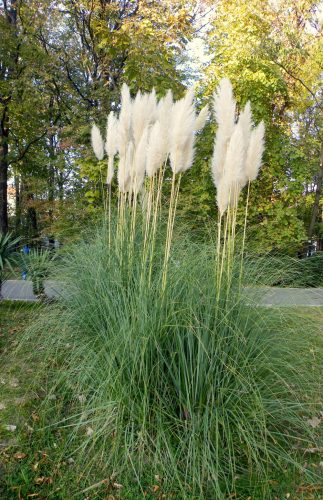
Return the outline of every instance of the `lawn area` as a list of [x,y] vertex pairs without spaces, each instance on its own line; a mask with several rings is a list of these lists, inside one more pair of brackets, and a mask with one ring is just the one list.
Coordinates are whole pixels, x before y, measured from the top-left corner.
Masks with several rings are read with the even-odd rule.
[[44,374],[44,368],[41,353],[41,345],[35,351],[35,355],[23,349],[19,349],[19,344],[24,330],[33,317],[39,313],[42,306],[32,303],[1,301],[0,306],[0,357],[1,361],[0,392],[0,499],[49,498],[71,498],[63,485],[69,482],[74,489],[79,480],[71,474],[72,463],[61,461],[62,455],[61,450],[56,443],[61,439],[48,430],[43,431],[44,421],[39,411],[42,400],[46,394],[46,380],[44,376],[41,380],[39,374]]
[[[24,474],[26,459],[30,459],[30,449],[26,454],[24,450],[32,432],[32,412],[41,395],[41,387],[35,392],[33,388],[38,366],[26,362],[26,353],[21,352],[14,357],[14,363],[12,363],[12,352],[16,350],[25,327],[39,308],[37,304],[19,302],[1,301],[0,306],[0,354],[1,358],[0,393],[0,498],[20,498],[20,485],[16,488],[14,483],[17,469],[21,470],[22,475],[27,478]],[[6,487],[10,484],[9,489]]]
[[[89,484],[89,478],[74,470],[74,461],[70,456],[69,431],[44,428],[47,424],[55,422],[55,405],[60,406],[60,396],[52,395],[54,410],[52,416],[41,412],[41,404],[47,394],[47,380],[38,376],[45,373],[41,353],[41,345],[33,354],[23,349],[17,349],[25,329],[33,318],[41,312],[40,304],[8,301],[1,301],[0,306],[0,363],[1,367],[0,386],[0,499],[11,499],[46,498],[63,499],[76,498],[83,499],[102,498],[111,500],[119,498],[129,499],[146,498],[162,498],[160,482],[155,478],[148,484],[144,497],[140,488],[134,482],[131,474],[125,473],[122,485],[113,472],[110,477],[105,476],[98,468],[96,477]],[[177,498],[174,494],[167,498]]]
[[[162,479],[157,476],[151,477],[147,476],[147,483],[139,488],[126,470],[123,477],[114,475],[106,476],[106,471],[97,468],[96,476],[83,478],[79,470],[75,470],[74,461],[69,455],[70,448],[68,428],[59,430],[43,428],[55,419],[55,415],[42,414],[41,402],[47,392],[45,379],[39,380],[38,373],[44,373],[41,356],[41,345],[38,353],[33,356],[23,350],[16,350],[23,333],[24,329],[33,316],[41,311],[39,305],[5,301],[0,304],[0,355],[1,371],[0,382],[1,386],[0,401],[0,499],[54,498],[61,499],[74,498],[85,499],[99,498],[112,500],[116,498],[132,499],[141,498],[183,498],[177,494],[163,491]],[[302,450],[301,457],[305,468],[313,472],[313,480],[304,479],[301,473],[286,469],[286,475],[277,478],[273,473],[272,486],[273,498],[320,499],[323,494],[323,446],[319,453],[313,453],[309,450]],[[322,324],[323,308],[304,308],[301,312],[304,321],[309,318],[314,319],[317,325]],[[254,496],[246,494],[246,498],[260,499],[256,491]],[[313,420],[313,425],[320,427],[317,420]],[[54,404],[56,395],[52,394]]]

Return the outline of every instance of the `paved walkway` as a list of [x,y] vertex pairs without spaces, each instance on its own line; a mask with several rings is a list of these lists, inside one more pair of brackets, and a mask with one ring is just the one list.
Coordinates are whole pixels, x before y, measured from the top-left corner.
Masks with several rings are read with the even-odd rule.
[[[17,280],[7,280],[2,286],[2,295],[4,299],[13,300],[36,301],[37,299],[33,292],[32,283],[31,281]],[[45,281],[45,293],[48,298],[54,298],[60,296],[59,288],[59,284],[52,281]]]
[[303,306],[308,307],[323,307],[323,288],[293,288],[263,287],[261,288],[246,288],[246,294],[255,304],[263,306],[274,307]]
[[[309,289],[293,288],[278,288],[262,287],[260,288],[246,288],[246,293],[252,302],[258,305],[271,307],[290,306],[323,307],[323,288],[313,288]],[[3,298],[13,300],[22,300],[33,301],[37,300],[32,290],[32,284],[30,281],[16,280],[9,280],[3,284],[2,291]],[[50,298],[58,297],[60,294],[60,284],[52,281],[45,281],[45,293]]]

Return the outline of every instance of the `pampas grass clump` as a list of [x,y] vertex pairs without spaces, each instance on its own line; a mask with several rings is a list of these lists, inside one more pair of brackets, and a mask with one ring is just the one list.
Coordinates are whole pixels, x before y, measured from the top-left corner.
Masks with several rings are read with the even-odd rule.
[[[141,255],[144,242],[143,234],[136,233],[132,264],[128,266],[128,249],[124,244],[122,256],[118,246],[112,243],[108,253],[108,231],[103,225],[89,244],[80,244],[67,259],[63,268],[65,299],[42,316],[27,333],[44,347],[41,354],[47,368],[54,364],[54,374],[48,384],[49,393],[56,396],[55,401],[49,396],[41,411],[46,428],[50,425],[54,436],[67,429],[69,438],[60,461],[71,456],[82,478],[82,487],[72,483],[70,495],[81,494],[80,489],[88,487],[113,474],[116,482],[138,489],[137,498],[144,497],[146,479],[153,485],[156,474],[162,480],[161,492],[180,498],[221,499],[235,493],[239,499],[254,494],[255,498],[272,499],[270,479],[274,479],[288,467],[303,470],[295,450],[314,446],[315,438],[307,420],[317,413],[315,398],[319,393],[321,353],[314,328],[309,328],[309,335],[303,336],[296,325],[301,324],[294,311],[290,313],[260,308],[242,298],[237,287],[240,269],[239,258],[234,262],[229,296],[224,269],[221,292],[216,302],[216,284],[212,269],[217,250],[210,244],[194,243],[182,233],[173,241],[173,258],[169,263],[167,285],[161,295],[165,237],[161,234],[156,238],[154,266],[151,278],[142,274]],[[317,362],[313,366],[313,351]]]
[[[64,299],[29,329],[28,338],[36,337],[45,346],[48,358],[59,364],[50,386],[52,392],[60,394],[59,415],[55,429],[66,426],[71,430],[68,447],[87,486],[84,493],[104,477],[132,477],[141,496],[145,496],[144,477],[159,477],[163,493],[175,494],[177,498],[225,498],[229,495],[242,498],[256,492],[255,498],[271,498],[271,486],[268,479],[288,465],[300,468],[292,450],[302,442],[306,446],[314,438],[304,418],[315,410],[316,372],[307,373],[313,349],[320,356],[316,338],[297,335],[293,318],[284,319],[280,312],[258,308],[244,296],[243,247],[236,248],[235,224],[240,190],[257,176],[262,161],[264,125],[254,127],[249,102],[238,118],[231,83],[224,78],[214,95],[214,109],[217,128],[211,170],[217,193],[219,212],[216,238],[212,227],[210,243],[193,243],[186,228],[173,237],[181,178],[191,166],[194,159],[196,132],[202,128],[208,116],[206,107],[197,116],[192,89],[174,103],[171,91],[158,101],[155,92],[137,94],[133,100],[126,85],[122,86],[119,116],[109,114],[105,149],[108,156],[108,208],[106,220],[91,240],[76,247],[63,265]],[[102,139],[95,125],[92,130],[93,147],[97,158],[102,159]],[[111,183],[116,165],[118,188],[116,200],[111,200]],[[170,195],[165,202],[164,185],[170,185]],[[49,398],[43,412],[53,405]],[[83,395],[81,404],[76,403],[78,394]],[[248,201],[246,205],[245,228],[247,221]]]

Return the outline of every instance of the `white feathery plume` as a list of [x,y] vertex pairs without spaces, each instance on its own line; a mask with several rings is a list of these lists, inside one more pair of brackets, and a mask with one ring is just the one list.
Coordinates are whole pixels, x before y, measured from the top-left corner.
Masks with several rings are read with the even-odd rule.
[[143,132],[146,126],[147,120],[147,100],[146,96],[142,94],[139,90],[135,98],[133,103],[132,116],[132,125],[133,131],[134,143],[137,148],[137,144],[138,145]]
[[168,90],[167,94],[163,97],[162,97],[158,103],[155,111],[157,119],[151,128],[147,151],[147,157],[146,170],[148,177],[153,176],[166,160],[169,152],[169,127],[173,105],[173,98],[172,91]]
[[170,162],[172,170],[175,174],[182,173],[192,167],[194,156],[194,136],[188,136],[186,141],[183,147],[175,147],[171,149],[170,154]]
[[246,176],[244,170],[244,152],[245,148],[244,143],[244,138],[241,124],[236,124],[228,146],[227,152],[224,165],[224,173],[220,178],[217,185],[217,203],[221,216],[225,211],[230,203],[232,207],[237,203],[239,194],[243,185],[246,181]]
[[[253,123],[251,109],[250,101],[248,101],[240,115],[238,121],[238,123],[242,129],[244,145],[243,158],[243,162],[245,166],[247,155],[247,151],[248,151]],[[248,180],[247,176],[245,174],[245,180],[241,187],[244,187]]]
[[133,143],[134,142],[130,141],[127,146],[125,155],[120,155],[119,159],[118,172],[117,176],[118,180],[119,190],[124,193],[128,192],[131,186],[131,182],[130,171],[133,161],[133,154],[134,148]]
[[228,142],[219,128],[216,134],[213,155],[211,161],[211,174],[214,185],[218,188],[219,183],[223,175],[223,171]]
[[126,157],[125,166],[125,191],[127,192],[131,191],[132,187],[132,178],[134,165],[134,153],[135,149],[133,141],[130,140],[129,144],[128,144]]
[[[245,159],[244,154],[245,150],[243,130],[241,124],[238,122],[235,126],[233,133],[228,146],[227,153],[224,166],[224,176],[226,179],[228,184],[236,188],[232,188],[232,192],[240,191],[247,181],[246,175],[244,169],[244,161]],[[233,201],[233,195],[230,200]]]
[[183,98],[186,103],[191,105],[191,107],[194,103],[194,87],[191,87],[186,90],[186,92],[184,98]]
[[245,146],[246,150],[247,151],[249,144],[253,124],[250,101],[248,101],[245,106],[239,117],[238,121],[241,125],[244,137]]
[[157,120],[159,120],[162,124],[163,118],[168,123],[173,104],[173,98],[172,91],[168,90],[165,96],[161,98],[157,105]]
[[233,96],[233,91],[231,83],[227,78],[223,78],[214,94],[214,110],[215,116],[218,126],[214,144],[214,150],[211,165],[211,171],[214,184],[217,186],[221,177],[222,177],[224,165],[228,144],[234,130],[235,120],[236,103]]
[[170,141],[170,136],[169,132],[172,113],[173,107],[173,99],[172,92],[170,89],[165,96],[158,103],[156,112],[157,120],[160,124],[161,134],[161,138],[164,143],[164,148],[166,152],[166,157],[169,153]]
[[93,124],[91,131],[91,139],[92,145],[95,155],[96,156],[98,160],[102,160],[104,156],[104,143],[99,129],[96,124]]
[[173,104],[169,130],[170,146],[170,159],[171,167],[174,173],[184,172],[188,168],[191,166],[191,162],[186,163],[190,157],[190,153],[185,149],[187,148],[191,151],[194,143],[190,139],[194,132],[195,112],[193,102],[194,92],[191,88],[187,92],[184,98],[178,101]]
[[157,117],[157,100],[155,88],[153,88],[151,92],[148,95],[148,102],[147,111],[149,114],[149,123],[153,123],[156,121]]
[[131,101],[130,91],[128,85],[125,83],[123,83],[121,89],[121,112],[122,112],[126,113],[127,116],[129,114],[127,113],[131,107]]
[[193,133],[188,139],[185,145],[183,152],[183,159],[181,168],[178,171],[183,173],[184,172],[191,168],[193,164],[195,152],[194,143],[195,139]]
[[146,127],[142,134],[140,141],[135,151],[134,156],[134,166],[133,170],[134,174],[132,181],[132,186],[133,192],[137,195],[141,188],[143,184],[144,180],[146,165],[146,156],[147,146],[149,131],[148,127]]
[[107,182],[107,184],[111,184],[114,173],[114,157],[117,152],[117,145],[118,125],[118,121],[112,110],[109,114],[107,122],[107,130],[105,148],[108,158]]
[[164,96],[166,102],[170,104],[169,105],[173,103],[173,94],[171,89],[168,89],[167,94],[166,92],[165,98]]
[[124,104],[127,100],[128,102],[131,98],[130,95],[130,91],[128,85],[125,83],[123,83],[121,89],[121,100]]
[[230,191],[231,187],[226,177],[222,176],[219,180],[217,187],[216,199],[218,208],[221,216],[222,216],[225,211],[226,211],[229,204],[230,196]]
[[228,78],[223,78],[220,82],[218,87],[214,95],[214,107],[215,117],[218,124],[220,126],[225,130],[226,136],[231,137],[233,130],[233,126],[235,119],[236,104],[235,100],[233,96],[233,88],[231,83]]
[[110,156],[114,157],[117,152],[117,143],[118,125],[118,121],[113,111],[111,111],[108,116],[107,123],[106,139],[105,148],[107,155]]
[[209,108],[207,104],[206,107],[205,105],[197,116],[195,120],[194,127],[194,131],[199,131],[204,128],[204,127],[209,115]]
[[157,103],[155,90],[153,89],[151,93],[142,94],[138,92],[133,104],[132,121],[133,132],[135,147],[139,145],[140,140],[145,129],[148,126],[155,121],[156,117]]
[[245,170],[246,175],[249,181],[255,180],[258,174],[262,161],[262,157],[264,149],[264,139],[265,129],[264,122],[262,121],[252,130],[250,140],[246,161]]
[[235,109],[236,105],[233,97],[232,86],[228,79],[222,79],[214,97],[214,109],[218,127],[215,142],[211,168],[213,180],[217,188],[217,203],[221,216],[225,211],[229,204],[233,206],[237,205],[239,193],[246,183],[256,178],[261,164],[261,160],[264,146],[264,126],[263,121],[252,131],[253,124],[250,101],[249,100],[240,115],[237,123],[235,125]]
[[146,172],[148,177],[152,177],[158,170],[163,164],[166,159],[168,152],[168,135],[166,130],[162,128],[161,123],[157,120],[151,128],[149,136],[149,140],[147,148],[146,165]]
[[114,174],[114,158],[113,156],[109,156],[108,159],[108,166],[107,173],[106,184],[110,185],[112,182],[112,181]]
[[151,106],[153,106],[157,105],[157,101],[156,92],[155,88],[153,87],[150,93],[148,93],[148,97],[149,101],[151,104]]
[[160,121],[161,116],[162,117],[164,110],[165,96],[159,100],[157,104],[156,115],[156,121]]
[[117,176],[118,183],[119,189],[121,192],[125,192],[126,178],[126,156],[124,155],[120,155],[119,160]]
[[131,125],[132,115],[132,103],[128,86],[124,83],[121,89],[121,108],[119,116],[118,129],[118,149],[120,156],[126,156],[128,144],[132,137]]

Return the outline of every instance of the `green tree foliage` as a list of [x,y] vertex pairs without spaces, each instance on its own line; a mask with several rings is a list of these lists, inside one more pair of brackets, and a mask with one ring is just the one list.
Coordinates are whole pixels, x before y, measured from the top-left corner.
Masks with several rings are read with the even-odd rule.
[[[73,197],[84,200],[84,207],[92,211],[96,204],[101,206],[102,197],[100,191],[103,178],[101,170],[96,167],[89,145],[89,125],[94,118],[103,129],[107,113],[117,108],[121,84],[126,81],[133,91],[155,88],[158,93],[164,93],[167,88],[172,88],[175,94],[179,94],[183,87],[184,74],[177,66],[184,46],[192,31],[191,21],[192,17],[188,4],[180,1],[156,3],[134,1],[118,2],[86,1],[43,2],[19,0],[7,4],[1,13],[1,21],[8,35],[3,41],[2,54],[7,56],[14,69],[10,78],[3,78],[3,85],[10,86],[10,102],[6,111],[10,116],[10,128],[8,132],[9,154],[6,159],[9,178],[14,176],[17,202],[15,221],[17,229],[23,224],[30,237],[38,236],[42,229],[56,226],[57,219],[64,212],[63,205]],[[13,30],[7,19],[7,12],[15,12],[15,26]],[[7,50],[11,43],[15,49],[9,57]],[[18,45],[20,53],[15,60]]]
[[[86,10],[76,2],[69,3],[69,17],[73,23],[71,36],[76,35],[77,40],[76,45],[78,52],[73,60],[69,54],[64,63],[71,88],[79,95],[79,109],[76,115],[85,126],[81,129],[72,131],[77,137],[77,142],[82,149],[81,144],[89,144],[89,116],[98,122],[104,130],[107,115],[110,110],[116,110],[119,104],[120,89],[123,82],[127,83],[134,94],[137,90],[148,91],[154,87],[158,95],[164,94],[170,87],[176,95],[180,95],[183,90],[184,75],[178,64],[187,39],[191,36],[192,31],[190,11],[184,2],[163,2],[153,3],[146,1],[129,1],[121,3],[88,2]],[[97,204],[102,205],[102,197],[100,193],[106,174],[106,165],[103,161],[98,167],[91,150],[82,151],[82,156],[79,161],[81,176],[86,179],[88,188],[85,195],[92,208]],[[79,66],[79,71],[75,71],[75,60]],[[90,72],[90,77],[83,78]],[[69,68],[72,62],[74,68]]]
[[[96,163],[90,147],[89,130],[94,119],[103,132],[108,111],[118,109],[121,84],[126,81],[133,94],[139,89],[146,91],[154,87],[159,97],[170,87],[178,98],[198,75],[197,97],[202,105],[209,102],[219,80],[225,75],[232,80],[240,109],[250,99],[255,118],[266,122],[266,155],[261,177],[251,192],[250,218],[255,229],[252,241],[260,249],[287,248],[294,251],[307,237],[320,236],[320,188],[323,174],[319,166],[322,118],[321,92],[319,77],[322,70],[322,44],[317,2],[306,0],[300,2],[275,0],[218,0],[215,6],[206,2],[202,7],[194,0],[167,0],[152,3],[147,0],[110,1],[85,0],[42,1],[13,0],[0,3],[0,161],[0,220],[3,231],[8,230],[7,213],[11,227],[31,238],[37,238],[42,234],[68,234],[68,228],[75,228],[75,221],[97,216],[101,209],[106,162]],[[204,132],[200,134],[194,167],[183,182],[180,213],[197,227],[205,220],[216,215],[214,191],[209,172],[215,128],[212,119]],[[195,73],[187,59],[185,47],[195,35],[204,39],[209,62],[202,73]],[[16,209],[7,207],[7,184],[14,184]]]
[[1,37],[0,50],[1,77],[0,84],[0,108],[2,129],[0,135],[2,148],[0,148],[1,174],[8,176],[1,185],[2,201],[2,213],[1,222],[4,230],[7,230],[6,211],[6,197],[5,188],[10,179],[15,181],[16,203],[16,230],[20,226],[22,215],[22,205],[24,205],[25,217],[37,233],[35,209],[32,203],[35,197],[35,179],[42,181],[42,194],[50,176],[51,166],[49,159],[55,157],[51,149],[50,139],[55,133],[61,117],[61,112],[54,75],[52,75],[52,56],[42,44],[40,36],[46,19],[45,11],[35,2],[27,2],[21,1],[3,2],[4,7],[0,12]]
[[[313,203],[319,162],[319,148],[321,139],[317,133],[320,109],[319,102],[319,76],[321,69],[319,54],[320,44],[316,3],[311,1],[297,2],[277,2],[253,0],[236,2],[228,0],[218,2],[216,11],[208,37],[208,45],[213,58],[205,71],[205,81],[200,82],[203,96],[210,97],[220,79],[225,76],[230,78],[234,85],[240,109],[250,100],[256,121],[264,120],[266,125],[266,151],[264,165],[260,179],[251,191],[250,216],[255,228],[252,239],[256,246],[265,250],[276,248],[288,248],[292,251],[305,240],[309,217]],[[212,142],[212,133],[208,139]]]

